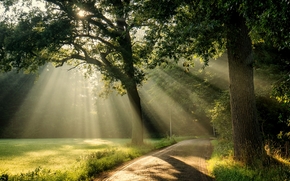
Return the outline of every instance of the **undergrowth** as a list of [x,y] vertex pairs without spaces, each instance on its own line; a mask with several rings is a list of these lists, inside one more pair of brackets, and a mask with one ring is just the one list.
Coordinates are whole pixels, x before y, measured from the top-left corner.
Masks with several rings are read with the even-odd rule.
[[246,166],[241,163],[237,162],[233,160],[233,155],[232,146],[229,142],[225,143],[221,141],[214,140],[213,143],[214,147],[214,151],[212,157],[209,161],[209,170],[214,177],[215,177],[216,181],[290,181],[290,162],[286,160],[276,159],[277,163],[275,165],[274,163],[266,166],[255,167],[255,168]]

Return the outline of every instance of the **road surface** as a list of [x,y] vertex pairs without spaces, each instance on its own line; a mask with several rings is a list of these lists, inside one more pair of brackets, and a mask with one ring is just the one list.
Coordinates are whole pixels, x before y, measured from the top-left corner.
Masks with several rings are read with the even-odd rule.
[[183,141],[159,151],[132,161],[113,171],[105,174],[96,179],[95,181],[105,180],[106,181],[148,181],[146,180],[155,181],[168,181],[172,180],[189,181],[213,181],[214,179],[208,175],[206,159],[210,158],[212,151],[212,147],[209,139],[194,139],[190,140]]

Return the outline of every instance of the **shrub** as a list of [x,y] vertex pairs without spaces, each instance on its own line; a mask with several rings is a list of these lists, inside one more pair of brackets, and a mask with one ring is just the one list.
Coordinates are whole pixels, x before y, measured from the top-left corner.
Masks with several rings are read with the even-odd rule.
[[225,141],[231,142],[232,138],[232,126],[230,114],[230,104],[229,91],[228,93],[227,91],[222,94],[221,94],[220,98],[216,99],[214,102],[214,108],[209,111],[209,112],[213,126],[218,135],[220,139],[227,140]]
[[281,155],[286,157],[289,156],[290,126],[289,120],[290,110],[289,108],[278,102],[274,99],[268,98],[270,97],[264,97],[260,96],[258,97],[257,98],[257,103],[258,117],[261,128],[269,153],[272,154],[275,152],[280,152]]
[[102,151],[96,152],[91,154],[87,157],[85,169],[87,173],[85,174],[89,177],[91,177],[102,172],[112,168],[115,166],[119,165],[119,164],[131,159],[128,154],[121,150],[115,149],[117,148],[111,148],[113,149],[108,149],[104,151]]
[[8,181],[8,174],[2,174],[0,177],[0,181]]

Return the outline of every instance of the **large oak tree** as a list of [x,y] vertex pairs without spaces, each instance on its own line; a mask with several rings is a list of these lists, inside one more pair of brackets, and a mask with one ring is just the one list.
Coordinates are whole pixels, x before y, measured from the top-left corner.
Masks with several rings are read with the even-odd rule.
[[[98,71],[102,74],[108,88],[113,88],[123,93],[127,93],[133,111],[132,132],[132,144],[143,144],[143,125],[142,112],[139,94],[137,88],[141,83],[144,77],[142,60],[151,49],[146,48],[147,42],[141,41],[135,36],[138,32],[139,22],[133,11],[135,4],[129,0],[48,0],[40,2],[45,3],[45,7],[33,6],[32,1],[28,0],[18,1],[14,0],[10,1],[1,2],[6,8],[6,16],[3,16],[0,23],[0,70],[9,71],[13,69],[24,69],[30,71],[34,71],[40,66],[48,62],[54,62],[58,67],[66,63],[70,63],[77,67],[83,65],[90,71]],[[18,8],[21,6],[25,7],[26,4],[27,8]]]
[[141,1],[143,4],[143,10],[147,9],[148,17],[155,19],[160,29],[151,31],[149,39],[159,39],[154,52],[151,57],[153,65],[161,61],[166,61],[165,56],[178,61],[181,57],[185,58],[189,61],[196,56],[201,57],[207,65],[209,58],[216,57],[226,52],[228,56],[230,87],[231,116],[233,128],[234,156],[236,160],[242,161],[247,164],[253,164],[256,159],[265,158],[265,153],[257,119],[254,88],[253,75],[254,60],[252,50],[252,42],[257,41],[268,40],[281,49],[289,47],[290,40],[289,27],[286,23],[290,21],[289,1],[256,1],[210,0],[206,1],[200,0],[187,0],[183,1],[177,0],[170,0],[163,3],[156,1]]

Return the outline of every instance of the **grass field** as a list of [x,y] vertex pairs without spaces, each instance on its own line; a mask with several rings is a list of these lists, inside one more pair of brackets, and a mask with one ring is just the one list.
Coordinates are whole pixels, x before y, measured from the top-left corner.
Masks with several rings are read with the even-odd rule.
[[52,170],[56,170],[71,169],[71,167],[77,165],[80,159],[84,156],[94,152],[114,146],[120,146],[130,142],[130,140],[122,139],[2,139],[0,142],[0,172],[6,172],[12,174],[22,173],[34,170],[35,168],[40,167]]
[[125,161],[135,158],[152,150],[167,146],[174,143],[172,140],[164,139],[155,140],[151,139],[145,140],[147,144],[142,147],[134,147],[130,146],[130,139],[0,139],[0,177],[6,177],[5,175],[9,176],[10,180],[87,180],[95,174],[111,168]]
[[128,139],[0,139],[0,173],[6,172],[7,173],[14,174],[23,173],[34,170],[35,168],[39,167],[52,170],[57,170],[70,169],[78,164],[82,158],[89,154],[97,151],[101,151],[113,147],[117,147],[124,146],[131,141]]

